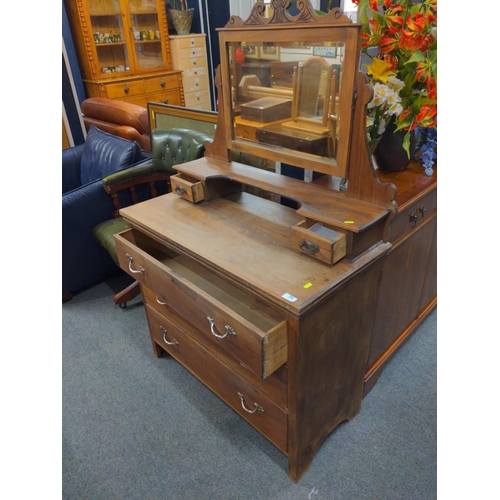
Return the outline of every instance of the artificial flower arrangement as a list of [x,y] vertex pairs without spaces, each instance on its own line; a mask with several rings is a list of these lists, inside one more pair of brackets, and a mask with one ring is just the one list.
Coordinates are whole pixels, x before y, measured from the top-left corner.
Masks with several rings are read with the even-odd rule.
[[400,93],[404,86],[404,82],[397,78],[389,63],[379,59],[375,59],[371,65],[367,65],[367,73],[374,91],[373,97],[367,107],[367,135],[370,146],[374,148],[385,130],[388,122],[392,116],[397,118],[403,110]]
[[[380,74],[379,65],[381,60],[396,79],[403,81],[404,85],[399,91],[402,109],[400,113],[395,115],[396,130],[406,130],[403,146],[410,156],[410,131],[417,129],[437,129],[437,0],[424,0],[420,3],[413,4],[413,0],[352,0],[358,7],[358,21],[363,25],[362,42],[362,52],[372,58],[372,65],[368,67],[368,74],[373,78]],[[420,132],[421,137],[430,138],[431,143],[426,142],[427,146],[434,145],[434,158],[437,138],[435,133]],[[426,172],[430,175],[432,171],[431,151],[428,147],[428,158]],[[372,47],[378,49],[377,54],[370,55]]]

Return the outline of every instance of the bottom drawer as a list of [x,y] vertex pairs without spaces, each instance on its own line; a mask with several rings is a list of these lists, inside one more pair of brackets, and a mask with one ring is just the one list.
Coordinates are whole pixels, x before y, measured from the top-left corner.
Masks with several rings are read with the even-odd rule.
[[133,104],[139,105],[143,107],[147,107],[147,102],[157,102],[165,104],[169,104],[173,105],[182,106],[182,102],[180,92],[177,88],[177,90],[168,91],[160,93],[150,94],[145,94],[141,96],[134,98],[126,99],[122,99]]
[[240,377],[247,381],[254,388],[284,411],[288,412],[288,368],[286,364],[282,366],[264,379],[250,370],[242,363],[235,359],[231,351],[227,351],[219,345],[218,341],[214,341],[199,330],[189,321],[184,320],[177,312],[161,301],[155,293],[146,287],[142,285],[143,301],[158,312],[179,329],[189,333],[190,338],[209,351],[221,362],[227,366]]
[[185,93],[185,99],[186,107],[192,107],[200,104],[206,102],[210,102],[210,96],[207,90],[200,90],[202,91],[190,92]]
[[253,426],[282,451],[287,453],[287,413],[283,411],[220,361],[210,352],[200,345],[175,324],[150,306],[146,304],[147,317],[153,342],[157,344],[171,355]]

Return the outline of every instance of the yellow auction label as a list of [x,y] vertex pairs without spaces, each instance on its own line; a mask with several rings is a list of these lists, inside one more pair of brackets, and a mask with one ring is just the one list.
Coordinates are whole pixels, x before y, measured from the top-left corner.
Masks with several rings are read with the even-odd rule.
[[308,283],[303,286],[303,287],[307,289],[308,288],[312,286],[312,283]]

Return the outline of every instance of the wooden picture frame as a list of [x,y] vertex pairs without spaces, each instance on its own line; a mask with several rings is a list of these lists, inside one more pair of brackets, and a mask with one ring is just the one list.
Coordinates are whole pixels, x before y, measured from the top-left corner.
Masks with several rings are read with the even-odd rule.
[[244,43],[243,44],[242,42],[241,47],[245,54],[245,60],[250,59],[260,59],[261,57],[261,47],[257,45],[252,45]]
[[313,52],[314,56],[331,57],[337,57],[337,47],[335,46],[326,46],[322,47],[314,47]]
[[214,137],[217,124],[218,113],[214,111],[201,110],[190,108],[153,102],[147,102],[149,124],[151,134],[155,128],[172,128],[177,127],[186,128],[199,131]]
[[260,59],[265,60],[279,61],[280,59],[280,47],[270,44],[264,44],[260,49]]

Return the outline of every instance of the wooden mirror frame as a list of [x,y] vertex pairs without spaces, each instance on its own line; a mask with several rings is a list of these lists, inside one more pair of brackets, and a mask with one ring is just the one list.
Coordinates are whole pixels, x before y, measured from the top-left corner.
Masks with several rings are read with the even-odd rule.
[[[223,28],[218,29],[221,58],[220,75],[221,88],[220,93],[224,102],[222,106],[225,149],[252,154],[317,172],[344,178],[348,178],[348,167],[353,115],[352,110],[355,94],[360,55],[361,25],[354,23],[338,9],[334,9],[324,16],[318,16],[307,1],[296,1],[297,7],[302,11],[296,17],[288,14],[289,0],[272,0],[273,15],[269,18],[264,17],[266,4],[261,0],[257,0],[248,19],[244,21],[236,16],[232,16],[228,24]],[[261,143],[246,141],[234,136],[232,89],[238,84],[232,81],[230,62],[230,44],[237,44],[242,42],[260,44],[264,42],[285,43],[292,39],[300,43],[312,43],[326,46],[326,43],[343,43],[345,56],[343,61],[341,81],[340,100],[336,115],[342,118],[336,122],[336,133],[339,137],[336,159],[291,150]]]
[[[292,123],[299,123],[296,125],[290,125],[294,128],[298,128],[301,126],[309,126],[315,129],[319,129],[321,133],[327,134],[328,130],[328,118],[331,102],[335,97],[332,93],[332,79],[334,70],[333,66],[326,63],[323,58],[317,56],[313,56],[298,64],[296,73],[294,71],[293,82],[292,117]],[[325,95],[328,96],[328,100],[324,102],[320,122],[316,119],[304,117],[301,111],[304,105],[304,81],[306,69],[313,65],[317,65],[325,71],[326,87]],[[282,124],[285,127],[290,126],[288,121]],[[313,94],[317,101],[319,92]]]

